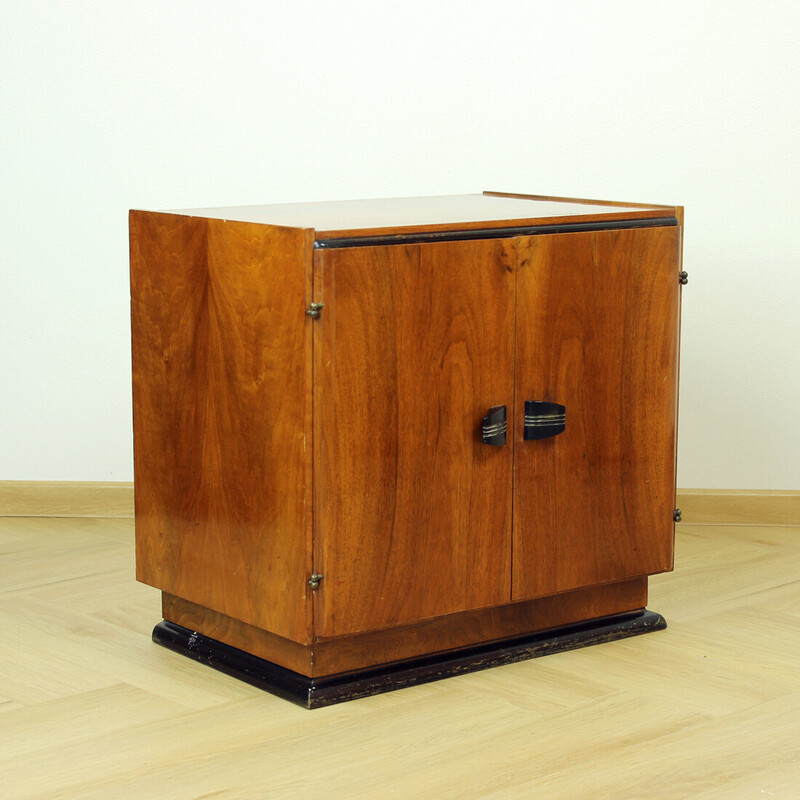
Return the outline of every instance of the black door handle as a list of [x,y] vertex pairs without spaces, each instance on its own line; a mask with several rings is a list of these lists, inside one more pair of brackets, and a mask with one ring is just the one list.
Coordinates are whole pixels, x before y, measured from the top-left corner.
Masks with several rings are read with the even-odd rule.
[[507,419],[507,410],[505,405],[490,408],[483,420],[482,427],[482,440],[484,444],[496,446],[502,446],[506,444]]
[[525,401],[524,434],[524,440],[537,440],[555,436],[565,431],[565,421],[566,411],[565,406],[556,403],[540,401]]

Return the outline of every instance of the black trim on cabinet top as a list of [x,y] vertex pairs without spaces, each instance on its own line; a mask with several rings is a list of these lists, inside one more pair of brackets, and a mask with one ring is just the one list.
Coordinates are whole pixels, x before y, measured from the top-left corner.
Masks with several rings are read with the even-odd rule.
[[433,232],[317,239],[314,243],[314,249],[329,249],[357,247],[473,240],[574,232],[586,232],[634,228],[673,227],[679,224],[676,217],[660,217],[637,219],[545,224],[519,227],[485,228],[470,230],[437,231]]

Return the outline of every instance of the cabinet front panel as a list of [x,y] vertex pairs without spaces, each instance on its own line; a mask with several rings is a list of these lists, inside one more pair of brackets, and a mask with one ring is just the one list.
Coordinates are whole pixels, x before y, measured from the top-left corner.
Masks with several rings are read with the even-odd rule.
[[520,423],[515,438],[513,599],[525,599],[672,569],[673,558],[675,478],[680,231],[679,227],[536,236],[519,240],[515,417],[523,419],[526,401],[543,401],[565,406],[565,429],[559,433],[544,420],[531,419],[531,433],[555,431],[549,438],[526,440]]
[[370,630],[509,601],[510,593],[511,519],[513,420],[509,420],[508,445],[493,446],[482,443],[481,423],[490,407],[513,404],[513,366],[515,247],[510,239],[406,246],[363,247],[317,252],[315,263],[315,296],[325,307],[314,328],[315,571],[324,575],[315,596],[315,629],[317,636],[335,636]]

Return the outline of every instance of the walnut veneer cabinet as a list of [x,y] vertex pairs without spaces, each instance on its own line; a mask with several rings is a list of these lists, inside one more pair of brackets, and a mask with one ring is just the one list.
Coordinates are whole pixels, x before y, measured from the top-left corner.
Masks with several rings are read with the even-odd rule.
[[474,195],[130,213],[137,578],[163,591],[163,618],[153,633],[157,642],[308,706],[322,705],[435,678],[664,627],[663,618],[646,609],[647,576],[673,568],[676,432],[682,208],[488,193]]

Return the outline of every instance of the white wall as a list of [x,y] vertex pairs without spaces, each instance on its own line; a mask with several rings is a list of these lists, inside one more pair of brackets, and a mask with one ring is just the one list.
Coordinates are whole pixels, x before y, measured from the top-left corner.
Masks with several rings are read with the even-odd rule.
[[690,487],[799,489],[800,417],[793,408],[800,396],[798,214],[800,107],[798,47],[800,3],[786,2],[576,2],[506,1],[312,2],[46,2],[4,0],[0,14],[2,205],[0,237],[0,480],[132,480],[127,249],[127,210],[499,190],[685,204],[685,265],[691,280],[684,294],[679,486]]

